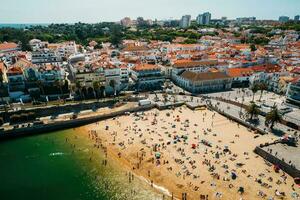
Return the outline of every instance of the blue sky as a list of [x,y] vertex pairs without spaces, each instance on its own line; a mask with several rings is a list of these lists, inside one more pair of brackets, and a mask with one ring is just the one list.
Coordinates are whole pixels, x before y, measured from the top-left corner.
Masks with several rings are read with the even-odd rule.
[[233,19],[237,17],[244,17],[255,16],[259,19],[278,19],[278,16],[285,15],[292,17],[300,13],[300,0],[0,0],[0,23],[61,23],[66,22],[71,23],[80,21],[84,22],[117,21],[126,16],[133,18],[140,16],[153,19],[162,19],[179,18],[185,14],[191,14],[193,19],[200,13],[207,11],[211,12],[213,18],[219,18],[226,15],[229,19]]

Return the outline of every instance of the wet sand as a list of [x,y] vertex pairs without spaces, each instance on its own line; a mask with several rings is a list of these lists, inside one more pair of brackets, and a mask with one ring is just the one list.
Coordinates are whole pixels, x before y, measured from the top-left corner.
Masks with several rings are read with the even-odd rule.
[[[169,189],[165,194],[180,199],[206,199],[257,199],[267,198],[282,199],[292,199],[291,195],[294,191],[300,195],[300,189],[293,185],[293,179],[282,172],[275,173],[272,165],[268,165],[264,160],[253,152],[254,147],[262,143],[269,142],[276,139],[273,135],[257,135],[244,127],[212,111],[192,111],[185,107],[181,107],[174,110],[159,111],[155,110],[145,112],[138,115],[132,114],[111,119],[79,128],[80,132],[87,135],[94,144],[94,148],[98,146],[106,151],[107,157],[116,159],[124,169],[128,169],[135,175],[144,177],[151,183]],[[284,191],[285,196],[277,196]]]

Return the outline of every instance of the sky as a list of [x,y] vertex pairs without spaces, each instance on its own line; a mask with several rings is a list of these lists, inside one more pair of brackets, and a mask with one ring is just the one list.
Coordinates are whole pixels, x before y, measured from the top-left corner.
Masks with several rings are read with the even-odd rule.
[[126,16],[130,17],[134,19],[139,16],[149,19],[156,19],[160,20],[171,19],[179,19],[182,15],[191,14],[193,19],[199,14],[205,12],[211,12],[214,19],[225,16],[229,19],[234,19],[238,17],[247,17],[254,16],[258,19],[278,19],[278,16],[285,15],[293,18],[296,15],[300,15],[300,0],[0,0],[0,23],[67,23],[82,22],[91,23],[107,21],[117,21]]

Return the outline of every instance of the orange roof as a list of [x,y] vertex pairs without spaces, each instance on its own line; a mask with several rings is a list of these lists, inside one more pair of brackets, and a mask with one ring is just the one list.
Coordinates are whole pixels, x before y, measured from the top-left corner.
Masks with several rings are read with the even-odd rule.
[[300,81],[300,76],[296,77],[291,81],[294,85],[295,84]]
[[62,45],[58,43],[59,44],[55,43],[50,43],[49,45],[48,43],[48,47],[47,45],[48,49],[56,49],[60,47]]
[[263,71],[269,73],[276,72],[280,72],[281,68],[281,67],[275,64],[268,64],[270,63],[266,64],[253,66],[250,68],[254,71],[258,71],[261,72]]
[[129,45],[122,50],[124,51],[146,51],[150,49],[146,46],[137,46]]
[[17,48],[19,46],[15,43],[4,43],[0,44],[0,50],[4,50],[13,49]]
[[176,60],[173,65],[173,67],[178,68],[187,68],[191,67],[206,66],[215,66],[219,63],[218,62],[217,60],[204,60],[200,61],[186,60]]
[[219,70],[215,68],[211,68],[207,71],[210,72],[214,72],[212,73],[219,72]]
[[0,72],[4,73],[4,69],[5,67],[3,62],[0,62]]
[[250,47],[250,45],[248,44],[238,44],[236,45],[232,45],[232,47],[238,50],[247,49],[251,48]]
[[160,67],[156,65],[146,64],[139,64],[141,65],[137,65],[132,68],[132,70],[137,71],[142,71],[159,70],[160,68]]
[[27,68],[33,65],[32,64],[32,63],[26,59],[22,58],[18,59],[18,60],[14,65],[14,66],[18,66],[22,68]]
[[227,70],[229,76],[232,77],[238,77],[247,76],[251,76],[253,74],[253,70],[249,68],[230,68],[229,70],[228,68],[228,72]]
[[9,68],[7,72],[8,75],[15,74],[22,74],[23,72],[22,68],[18,66],[14,66],[10,68]]

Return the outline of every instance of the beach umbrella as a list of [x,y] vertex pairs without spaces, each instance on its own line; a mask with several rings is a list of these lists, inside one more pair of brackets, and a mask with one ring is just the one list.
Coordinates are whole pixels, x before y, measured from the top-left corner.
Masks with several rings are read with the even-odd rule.
[[161,153],[157,152],[155,154],[156,159],[160,159],[161,155]]
[[280,167],[278,165],[274,165],[274,170],[277,174],[280,170]]
[[237,175],[233,172],[231,172],[231,177],[234,181],[237,177]]
[[244,188],[243,187],[239,187],[238,192],[243,193],[244,193]]
[[195,149],[196,148],[196,144],[192,144],[192,148]]
[[294,177],[294,181],[300,188],[300,177],[296,177],[295,179]]

